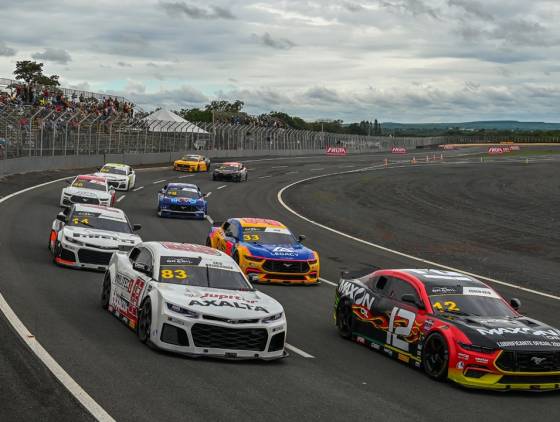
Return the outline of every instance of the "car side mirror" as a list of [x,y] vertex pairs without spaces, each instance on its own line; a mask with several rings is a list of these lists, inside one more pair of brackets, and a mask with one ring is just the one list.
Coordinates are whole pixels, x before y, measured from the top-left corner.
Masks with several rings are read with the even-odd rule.
[[251,274],[248,274],[248,278],[251,283],[257,283],[259,281],[259,277],[258,274],[253,273],[249,273]]
[[65,214],[62,212],[56,216],[56,220],[60,221],[64,223],[68,222],[67,221],[67,218]]
[[425,308],[423,304],[418,302],[416,298],[413,294],[404,294],[401,298],[401,300],[402,302],[411,304],[415,306],[419,309],[425,309]]
[[304,235],[299,235],[298,238],[299,242],[303,242],[306,238],[306,236]]
[[163,189],[160,189],[159,193],[161,194],[165,194],[165,189],[161,188]]
[[134,263],[133,264],[133,269],[144,274],[151,276],[152,274],[152,267],[146,264],[136,262]]
[[142,226],[141,224],[134,224],[133,227],[133,231],[137,231],[141,230]]
[[521,307],[521,303],[520,299],[516,298],[511,298],[510,303],[511,307],[515,310],[517,311]]

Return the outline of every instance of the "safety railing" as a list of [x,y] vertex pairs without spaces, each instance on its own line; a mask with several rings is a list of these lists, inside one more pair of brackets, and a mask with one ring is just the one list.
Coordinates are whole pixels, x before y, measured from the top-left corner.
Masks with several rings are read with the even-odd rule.
[[0,109],[0,159],[30,156],[46,156],[165,152],[203,150],[267,151],[286,150],[322,150],[329,146],[344,146],[350,151],[375,151],[386,150],[393,146],[401,146],[409,148],[446,142],[445,138],[407,138],[352,135],[251,125],[199,123],[149,120],[132,118],[127,114],[115,112],[108,115],[74,109],[59,110],[50,108],[8,105]]

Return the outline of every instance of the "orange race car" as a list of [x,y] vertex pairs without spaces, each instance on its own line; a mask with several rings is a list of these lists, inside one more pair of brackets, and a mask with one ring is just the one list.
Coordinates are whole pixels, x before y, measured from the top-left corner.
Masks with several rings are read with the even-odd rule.
[[173,165],[174,169],[178,171],[195,172],[207,172],[210,167],[210,159],[204,156],[200,155],[185,155],[179,159],[174,161]]
[[223,223],[214,223],[207,239],[207,245],[225,252],[235,260],[243,271],[253,282],[291,284],[318,284],[320,263],[318,253],[300,244],[305,237],[301,235],[296,238],[286,226],[279,222],[274,220],[258,218],[231,218]]

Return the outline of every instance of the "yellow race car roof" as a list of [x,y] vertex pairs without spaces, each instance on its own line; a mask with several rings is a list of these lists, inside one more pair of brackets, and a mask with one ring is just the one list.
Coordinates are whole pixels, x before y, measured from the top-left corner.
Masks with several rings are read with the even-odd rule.
[[274,228],[288,228],[283,224],[275,220],[260,218],[256,218],[245,217],[241,218],[236,218],[242,227],[254,227],[265,228],[269,227]]

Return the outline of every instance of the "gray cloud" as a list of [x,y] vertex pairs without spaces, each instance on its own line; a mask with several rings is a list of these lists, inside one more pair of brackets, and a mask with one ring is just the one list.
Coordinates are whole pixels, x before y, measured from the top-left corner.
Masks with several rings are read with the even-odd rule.
[[297,45],[288,39],[282,38],[275,39],[266,31],[263,35],[252,34],[252,39],[258,43],[267,47],[275,49],[289,49]]
[[342,7],[351,12],[361,12],[365,10],[365,9],[362,5],[355,3],[347,2],[343,2],[342,5]]
[[0,41],[0,56],[4,56],[6,57],[13,56],[16,54],[16,50],[7,46],[4,41]]
[[493,21],[494,17],[489,13],[487,12],[482,4],[475,0],[448,0],[448,4],[464,10],[468,14],[479,18],[483,20],[489,21]]
[[131,67],[133,66],[129,63],[121,61],[118,61],[117,64],[118,66],[123,67]]
[[206,8],[202,8],[183,2],[168,2],[160,1],[159,4],[170,16],[184,15],[192,19],[235,19],[235,17],[230,10],[219,6],[211,5]]
[[66,64],[72,60],[71,56],[67,51],[63,49],[53,48],[47,48],[42,52],[34,53],[31,57],[37,60],[52,61],[61,64]]

